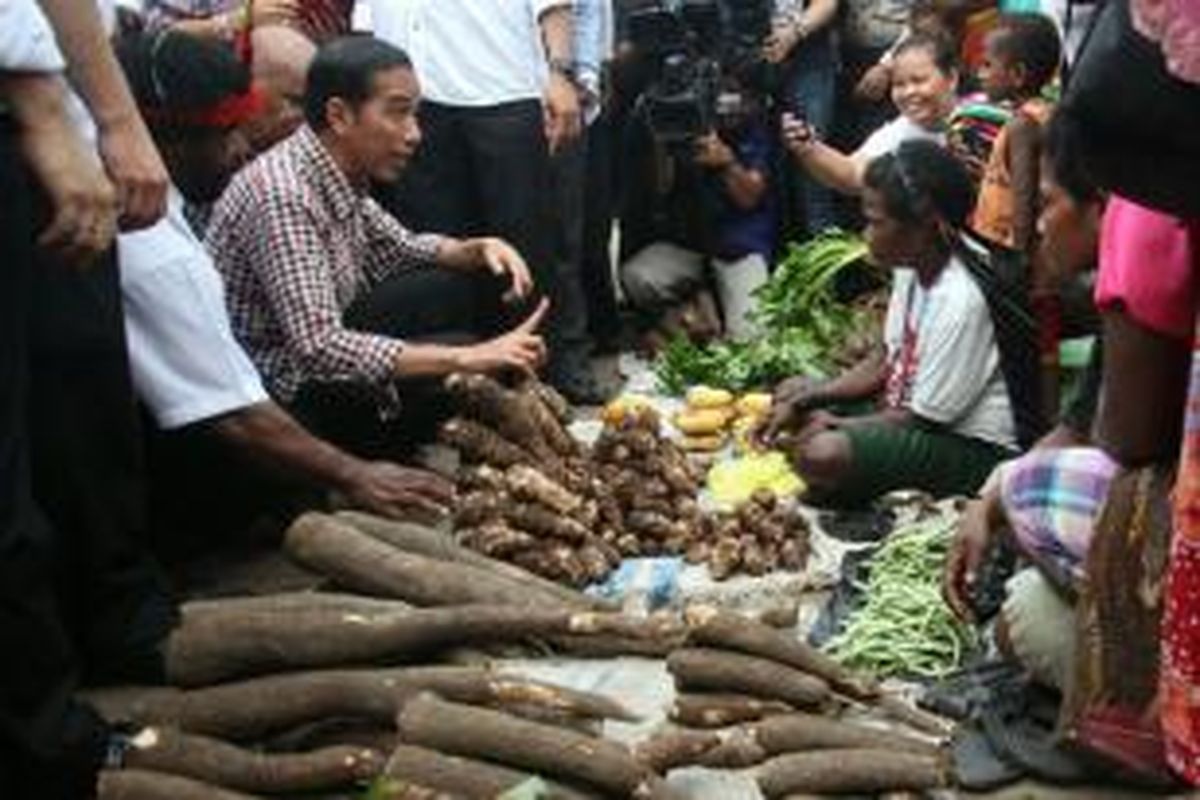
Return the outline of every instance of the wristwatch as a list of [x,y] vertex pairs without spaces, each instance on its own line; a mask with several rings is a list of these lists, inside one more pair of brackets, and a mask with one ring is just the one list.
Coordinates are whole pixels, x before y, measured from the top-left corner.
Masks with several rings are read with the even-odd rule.
[[573,82],[575,78],[575,65],[572,60],[563,58],[552,57],[547,60],[548,69],[553,74],[558,74]]

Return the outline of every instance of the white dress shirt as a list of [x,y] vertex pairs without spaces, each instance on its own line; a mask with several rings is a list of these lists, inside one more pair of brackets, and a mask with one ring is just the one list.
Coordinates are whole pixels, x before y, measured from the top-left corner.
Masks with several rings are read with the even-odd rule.
[[375,35],[404,49],[413,60],[424,98],[440,104],[470,107],[486,107],[517,101],[541,98],[546,78],[546,65],[538,19],[549,9],[572,5],[569,0],[371,0],[371,18]]
[[150,228],[118,236],[117,248],[130,366],[135,390],[163,429],[177,428],[265,401],[269,398],[257,370],[233,335],[224,297],[224,284],[211,258],[184,218],[182,197],[171,188],[166,216]]

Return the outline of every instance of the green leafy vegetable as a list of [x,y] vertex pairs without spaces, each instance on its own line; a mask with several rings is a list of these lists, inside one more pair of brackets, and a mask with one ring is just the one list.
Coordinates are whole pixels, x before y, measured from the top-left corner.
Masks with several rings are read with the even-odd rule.
[[654,367],[661,391],[681,395],[690,385],[703,384],[739,391],[768,387],[785,378],[802,374],[819,377],[833,369],[836,351],[869,323],[869,314],[836,301],[831,288],[837,275],[866,256],[866,247],[860,237],[832,229],[801,245],[791,244],[769,281],[756,292],[757,306],[753,318],[762,334],[748,341],[724,341],[699,347],[681,336],[670,343],[660,355]]

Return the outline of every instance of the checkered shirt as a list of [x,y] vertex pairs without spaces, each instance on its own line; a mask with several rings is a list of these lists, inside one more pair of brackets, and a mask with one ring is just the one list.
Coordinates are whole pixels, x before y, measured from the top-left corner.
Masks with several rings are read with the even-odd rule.
[[273,396],[287,404],[305,382],[353,382],[373,385],[385,416],[396,401],[391,381],[396,357],[403,345],[398,339],[350,330],[343,325],[343,314],[354,301],[384,279],[403,270],[433,265],[442,237],[412,234],[364,193],[353,186],[311,129],[305,126],[240,171],[215,206],[205,242],[226,282],[226,298],[235,334],[255,362]]

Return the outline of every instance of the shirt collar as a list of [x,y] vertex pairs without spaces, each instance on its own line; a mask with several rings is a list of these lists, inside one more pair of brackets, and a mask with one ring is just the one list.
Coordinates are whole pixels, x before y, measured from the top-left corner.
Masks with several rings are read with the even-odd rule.
[[335,219],[342,220],[349,218],[357,209],[361,201],[359,193],[334,159],[316,133],[306,124],[299,128],[294,136],[296,147],[301,159],[312,172],[315,186],[329,204]]

